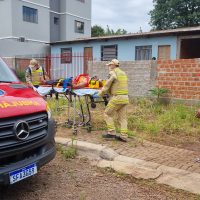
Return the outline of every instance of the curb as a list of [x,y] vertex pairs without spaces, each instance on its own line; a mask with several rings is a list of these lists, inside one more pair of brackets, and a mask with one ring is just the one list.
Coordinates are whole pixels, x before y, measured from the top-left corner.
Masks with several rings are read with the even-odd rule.
[[173,187],[179,189],[185,190],[192,193],[200,194],[200,174],[196,173],[192,173],[188,171],[166,166],[151,162],[146,161],[139,159],[134,158],[120,155],[114,151],[114,150],[103,145],[95,144],[77,140],[74,140],[67,138],[56,137],[55,139],[56,143],[67,146],[75,145],[80,155],[85,156],[92,160],[92,164],[102,168],[106,168],[108,167],[113,169],[119,172],[131,175],[138,179],[154,180],[160,184],[165,184]]

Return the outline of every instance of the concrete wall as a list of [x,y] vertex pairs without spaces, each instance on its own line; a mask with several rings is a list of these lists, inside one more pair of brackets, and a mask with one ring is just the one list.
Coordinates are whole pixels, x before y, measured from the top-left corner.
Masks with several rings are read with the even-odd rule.
[[17,40],[6,39],[4,40],[0,40],[0,56],[5,57],[14,57],[19,55],[20,56],[34,55],[49,54],[50,50],[50,46],[46,44],[34,42],[20,42]]
[[[7,57],[20,55],[22,56],[27,55],[40,54],[44,54],[49,53],[49,45],[45,44],[45,43],[50,41],[50,28],[49,5],[49,0],[37,0],[29,1],[9,0],[0,1],[0,22],[1,26],[0,31],[0,56],[5,56]],[[34,8],[38,10],[38,23],[32,23],[23,21],[23,6],[28,6],[26,7]],[[20,42],[18,37],[25,37],[26,42]],[[3,37],[10,37],[6,38]]]
[[[121,62],[120,67],[126,72],[128,77],[129,91],[129,95],[132,97],[147,97],[149,94],[149,90],[156,87],[163,88],[167,88],[169,91],[168,96],[174,100],[200,101],[200,59],[178,59],[176,60],[167,60],[149,61]],[[108,72],[108,68],[105,64],[105,62],[97,62],[89,63],[89,72],[90,76],[97,75],[99,78],[104,79],[107,77]]]
[[[34,4],[29,3],[21,1],[13,1],[12,6],[12,13],[13,21],[12,25],[13,29],[13,36],[18,37],[24,37],[28,39],[35,40],[37,40],[45,42],[49,42],[50,40],[50,22],[49,5],[49,1],[45,0],[41,1],[34,1],[34,3],[40,3],[40,5]],[[38,11],[38,23],[32,23],[24,21],[23,20],[23,6],[25,6],[39,10]],[[44,6],[39,6],[42,5]]]
[[[1,24],[0,33],[0,56],[8,56],[41,54],[45,54],[49,53],[49,47],[45,44],[51,41],[72,40],[81,37],[87,37],[91,36],[91,0],[85,0],[85,3],[75,0],[31,0],[29,1],[25,0],[5,0],[0,2],[0,26]],[[23,6],[25,6],[39,10],[38,11],[38,23],[32,23],[23,21]],[[75,34],[75,20],[79,20],[85,22],[85,30],[84,34]],[[54,25],[54,17],[60,18],[59,25]],[[20,37],[24,37],[27,42],[24,43],[17,41]]]
[[0,22],[1,26],[0,31],[0,38],[5,37],[12,36],[12,21],[11,4],[11,0],[7,0],[5,1],[0,1]]
[[[132,62],[128,61],[127,62],[121,61],[120,64],[121,69],[125,71],[128,77],[129,95],[132,97],[145,97],[149,94],[149,90],[154,87],[155,87],[155,82],[157,73],[156,72],[156,68],[157,66],[156,61],[136,61]],[[89,72],[90,76],[95,76],[96,74],[99,78],[103,79],[106,79],[108,75],[109,72],[105,62],[101,62],[95,61],[89,63]]]
[[165,37],[145,38],[138,39],[122,40],[118,40],[98,41],[100,42],[95,41],[86,43],[82,42],[83,43],[66,44],[62,44],[52,45],[51,50],[52,54],[59,54],[60,50],[60,48],[62,48],[67,47],[65,48],[72,47],[72,52],[82,52],[84,51],[84,47],[92,47],[93,49],[93,59],[97,61],[101,61],[101,46],[104,45],[113,45],[117,44],[118,46],[118,59],[121,61],[134,61],[135,59],[135,47],[137,46],[141,46],[152,45],[152,57],[158,57],[158,46],[161,45],[171,45],[171,59],[176,59],[177,51],[177,37],[173,36],[169,36],[171,37]]
[[[65,28],[67,29],[63,31],[67,34],[63,37],[61,37],[61,41],[65,40],[70,41],[68,40],[73,40],[79,38],[86,38],[91,36],[91,21],[90,21],[83,19],[78,18],[74,16],[67,15],[66,18],[66,23]],[[84,33],[79,33],[75,32],[75,21],[79,21],[84,23]],[[64,28],[65,27],[61,28],[61,33]]]
[[[61,23],[60,14],[58,14],[60,11],[60,0],[51,0],[50,2],[50,37],[50,41],[59,41],[60,39],[60,27]],[[59,22],[58,24],[54,24],[54,17],[55,17],[59,18]],[[51,11],[55,11],[53,12],[51,12]],[[53,13],[56,12],[58,13]]]
[[85,2],[83,2],[76,0],[65,0],[66,2],[66,12],[71,13],[75,14],[73,15],[81,16],[83,18],[91,19],[91,0],[85,0]]
[[[61,19],[59,14],[54,13],[50,13],[50,39],[51,43],[53,41],[59,41],[60,39],[60,38],[61,33],[60,35],[60,29]],[[58,24],[54,24],[54,17],[58,18],[59,20]]]
[[[62,41],[69,40],[73,40],[79,38],[91,37],[91,0],[85,0],[85,3],[75,0],[60,0],[60,9],[61,17],[60,15],[61,20],[60,29],[60,40]],[[84,22],[84,33],[76,33],[75,30],[75,20],[79,21]]]

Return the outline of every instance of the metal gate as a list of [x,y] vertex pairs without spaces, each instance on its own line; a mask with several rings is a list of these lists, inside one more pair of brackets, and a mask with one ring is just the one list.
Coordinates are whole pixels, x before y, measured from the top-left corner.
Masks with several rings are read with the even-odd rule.
[[88,61],[91,61],[91,59],[89,56],[85,55],[82,53],[75,53],[71,54],[67,53],[69,54],[63,54],[47,56],[46,59],[46,70],[49,75],[50,75],[51,79],[65,78],[68,77],[74,77],[80,74],[84,73],[88,73],[87,70],[85,70],[84,66],[87,65]]
[[52,55],[39,55],[25,56],[21,56],[9,58],[4,58],[4,59],[9,65],[10,66],[18,71],[25,72],[25,70],[29,65],[30,61],[32,58],[36,59],[39,63],[40,65],[44,67],[48,75],[51,79],[56,79],[70,77],[74,77],[80,74],[84,73],[88,73],[88,61],[92,62],[92,59],[91,54],[87,54],[86,52],[81,52],[83,53],[75,53],[71,54],[71,53]]

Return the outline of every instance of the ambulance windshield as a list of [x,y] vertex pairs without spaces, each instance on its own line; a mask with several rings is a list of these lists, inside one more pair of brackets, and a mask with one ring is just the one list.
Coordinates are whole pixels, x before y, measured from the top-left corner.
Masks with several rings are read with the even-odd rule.
[[19,81],[16,77],[13,72],[4,62],[0,57],[0,83],[5,82],[9,82],[7,83],[12,82],[19,82]]

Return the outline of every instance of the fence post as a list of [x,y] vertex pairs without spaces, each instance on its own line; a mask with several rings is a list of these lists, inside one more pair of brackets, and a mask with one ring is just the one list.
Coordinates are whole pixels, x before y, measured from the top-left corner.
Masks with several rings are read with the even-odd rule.
[[45,61],[46,71],[50,79],[51,79],[51,57],[47,55],[45,58]]

